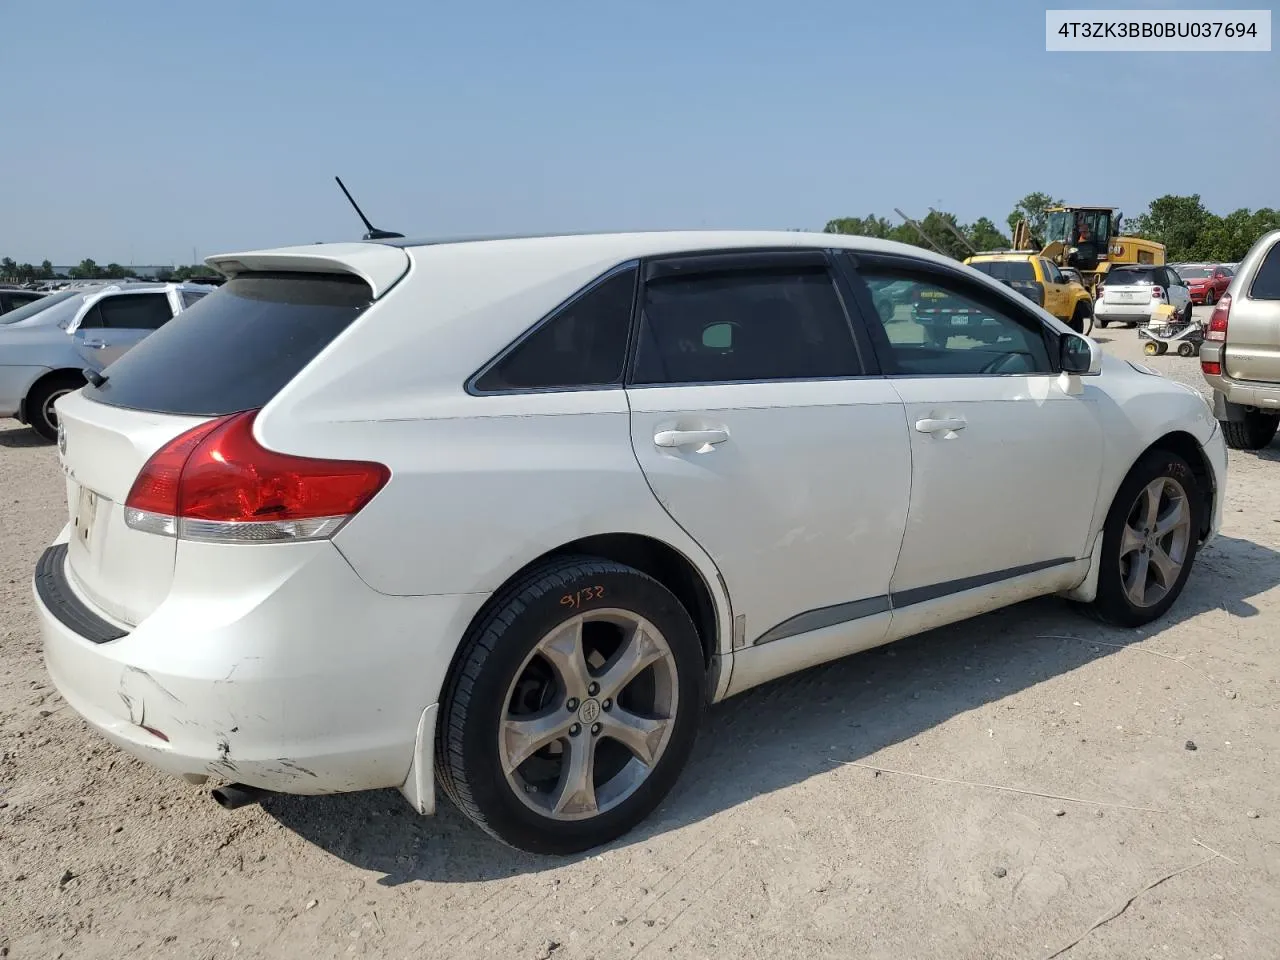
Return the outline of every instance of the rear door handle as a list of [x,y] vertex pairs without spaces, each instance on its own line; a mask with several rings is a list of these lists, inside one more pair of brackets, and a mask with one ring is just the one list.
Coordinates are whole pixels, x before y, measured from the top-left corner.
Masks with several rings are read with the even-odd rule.
[[938,419],[924,418],[916,421],[915,428],[918,432],[931,434],[945,432],[958,431],[965,428],[967,421],[963,418],[948,418]]
[[717,428],[702,430],[666,430],[658,432],[654,436],[653,441],[656,446],[666,448],[673,448],[685,446],[702,446],[708,444],[717,444],[727,441],[729,437],[727,430]]

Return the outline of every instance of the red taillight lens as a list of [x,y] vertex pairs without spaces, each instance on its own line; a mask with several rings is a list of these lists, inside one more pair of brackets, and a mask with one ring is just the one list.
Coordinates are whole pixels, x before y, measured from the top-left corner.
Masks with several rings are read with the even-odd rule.
[[1216,361],[1201,361],[1202,373],[1217,376],[1221,376],[1221,363]]
[[204,423],[163,446],[143,467],[126,501],[126,521],[132,528],[189,539],[240,542],[267,542],[328,537],[369,502],[391,477],[388,468],[378,463],[300,457],[266,450],[252,436],[256,410]]
[[1152,299],[1163,299],[1164,295],[1164,289],[1159,286],[1153,286],[1151,295]]
[[1211,316],[1205,340],[1218,341],[1226,341],[1232,297],[1229,293],[1224,293],[1217,303]]

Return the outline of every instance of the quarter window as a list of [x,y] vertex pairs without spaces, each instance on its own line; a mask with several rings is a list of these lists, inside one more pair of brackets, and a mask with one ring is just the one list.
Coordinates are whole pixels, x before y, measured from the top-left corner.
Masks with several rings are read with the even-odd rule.
[[862,373],[848,320],[830,274],[825,267],[780,267],[722,271],[653,279],[646,282],[633,383],[651,385],[833,378]]
[[1280,300],[1280,241],[1274,243],[1260,265],[1249,292],[1250,298],[1257,300]]
[[873,302],[881,298],[885,289],[905,287],[911,306],[910,318],[887,322],[879,311],[868,325],[885,374],[903,376],[1042,374],[1053,373],[1042,324],[1032,316],[1022,315],[1014,304],[1002,302],[1003,298],[954,278],[929,273],[890,268],[862,267],[858,272],[869,288]]
[[565,389],[620,385],[623,378],[637,270],[631,267],[602,279],[553,313],[476,380],[475,387],[482,392],[545,389]]

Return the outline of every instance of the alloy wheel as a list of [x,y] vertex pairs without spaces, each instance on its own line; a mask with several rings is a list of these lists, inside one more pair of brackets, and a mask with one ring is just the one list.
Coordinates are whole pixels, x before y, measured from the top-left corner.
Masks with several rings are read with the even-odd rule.
[[1153,607],[1173,590],[1187,560],[1191,539],[1191,511],[1185,490],[1174,478],[1163,476],[1154,480],[1141,490],[1130,510],[1123,529],[1119,554],[1120,572],[1125,593],[1131,603],[1138,607]]
[[661,759],[669,743],[679,705],[677,664],[666,639],[652,623],[629,610],[602,609],[572,617],[541,638],[523,663],[508,690],[499,731],[500,762],[511,791],[538,814],[556,820],[584,820],[603,814],[625,801],[643,785]]

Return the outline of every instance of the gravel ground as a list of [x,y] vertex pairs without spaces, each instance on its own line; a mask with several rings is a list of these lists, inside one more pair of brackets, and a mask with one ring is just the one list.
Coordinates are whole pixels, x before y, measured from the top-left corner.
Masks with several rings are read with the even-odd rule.
[[[0,956],[17,957],[288,957],[701,958],[1042,958],[1084,937],[1064,954],[1071,959],[1280,957],[1280,799],[1276,787],[1280,513],[1280,448],[1232,456],[1225,529],[1200,559],[1181,600],[1164,620],[1140,632],[1111,631],[1081,618],[1056,599],[1036,601],[832,664],[764,688],[711,710],[694,760],[673,795],[637,833],[595,855],[563,860],[523,856],[489,840],[443,802],[437,818],[417,818],[394,792],[316,799],[273,798],[261,807],[224,812],[201,789],[159,776],[98,740],[54,692],[43,670],[28,585],[34,561],[66,517],[54,452],[12,423],[0,427],[0,597]],[[1168,375],[1202,387],[1195,361],[1168,356],[1147,361]],[[1140,358],[1133,330],[1097,331],[1109,351]]]

